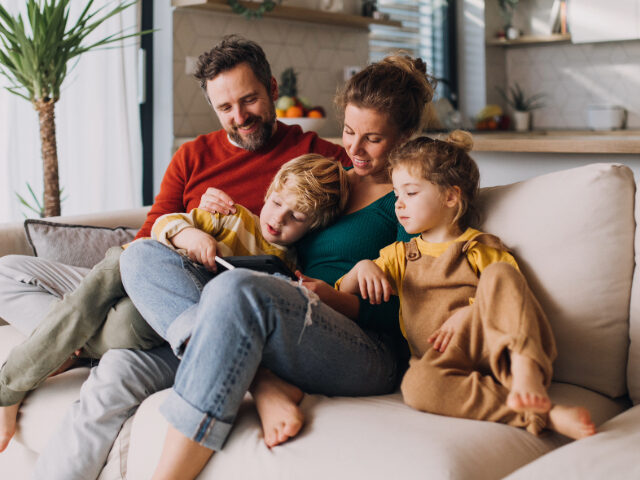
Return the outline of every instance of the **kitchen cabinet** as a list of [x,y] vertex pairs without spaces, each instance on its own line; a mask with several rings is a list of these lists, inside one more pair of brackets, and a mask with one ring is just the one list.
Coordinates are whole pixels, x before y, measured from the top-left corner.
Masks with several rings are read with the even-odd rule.
[[568,16],[572,39],[572,43],[581,43],[615,41],[632,40],[640,38],[640,0],[571,0],[568,4]]

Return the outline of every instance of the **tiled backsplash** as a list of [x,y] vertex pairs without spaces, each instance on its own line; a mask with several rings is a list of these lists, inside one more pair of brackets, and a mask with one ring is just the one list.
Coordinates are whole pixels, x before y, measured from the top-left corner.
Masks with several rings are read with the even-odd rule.
[[587,44],[565,44],[523,47],[509,49],[506,53],[506,66],[508,83],[512,85],[516,82],[529,94],[542,92],[546,95],[544,108],[534,112],[534,128],[561,128],[578,129],[587,127],[587,107],[592,104],[610,104],[619,105],[628,110],[627,128],[640,128],[640,118],[640,41],[628,41]]
[[298,73],[298,85],[299,95],[307,98],[315,105],[322,105],[327,112],[327,121],[319,131],[322,136],[337,136],[341,130],[336,120],[332,102],[337,86],[343,82],[343,66],[365,66],[368,58],[368,31],[333,26],[273,19],[247,20],[239,15],[190,10],[175,10],[173,18],[174,26],[173,70],[174,74],[174,137],[189,137],[219,129],[220,125],[213,111],[206,101],[196,79],[185,71],[186,57],[196,57],[210,49],[225,35],[235,33],[255,41],[262,46],[271,65],[273,75],[279,80],[282,71],[291,65]]

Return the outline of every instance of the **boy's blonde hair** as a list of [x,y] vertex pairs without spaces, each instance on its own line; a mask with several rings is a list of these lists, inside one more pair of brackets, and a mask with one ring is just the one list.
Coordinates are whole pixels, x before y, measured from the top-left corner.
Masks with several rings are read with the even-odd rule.
[[266,194],[265,199],[273,192],[286,190],[293,193],[296,197],[296,208],[312,219],[310,229],[325,227],[339,215],[346,205],[348,198],[348,185],[346,172],[338,161],[316,154],[305,154],[290,160],[281,167],[269,187]]
[[479,217],[475,202],[479,188],[479,171],[476,163],[468,154],[474,144],[470,133],[455,129],[444,141],[430,138],[425,136],[416,138],[400,146],[391,153],[389,161],[390,172],[395,168],[404,167],[414,175],[418,176],[434,184],[443,191],[456,186],[460,189],[460,198],[454,221],[463,229],[477,223]]

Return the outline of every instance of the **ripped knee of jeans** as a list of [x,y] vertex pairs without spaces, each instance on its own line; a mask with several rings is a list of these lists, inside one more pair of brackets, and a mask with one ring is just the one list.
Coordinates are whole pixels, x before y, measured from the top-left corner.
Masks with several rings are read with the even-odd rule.
[[307,298],[307,304],[304,321],[302,327],[298,340],[298,344],[301,342],[305,329],[313,323],[312,318],[312,312],[313,306],[317,305],[320,300],[317,294],[307,289],[302,283],[301,279],[296,282],[291,280],[291,284],[297,287],[300,292]]

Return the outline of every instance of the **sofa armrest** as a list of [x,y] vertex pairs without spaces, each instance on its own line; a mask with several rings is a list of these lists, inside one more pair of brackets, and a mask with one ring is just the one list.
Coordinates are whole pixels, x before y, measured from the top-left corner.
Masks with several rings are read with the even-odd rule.
[[19,222],[0,224],[0,256],[11,254],[15,254],[32,255],[33,253],[28,243],[24,230],[23,224]]
[[[46,221],[68,224],[113,227],[122,226],[134,228],[139,228],[145,219],[150,207],[146,206],[137,208],[79,215],[54,217],[46,217]],[[0,224],[0,256],[11,254],[21,254],[32,255],[33,253],[28,243],[22,222],[14,222],[12,223]]]

